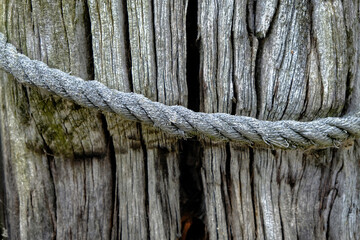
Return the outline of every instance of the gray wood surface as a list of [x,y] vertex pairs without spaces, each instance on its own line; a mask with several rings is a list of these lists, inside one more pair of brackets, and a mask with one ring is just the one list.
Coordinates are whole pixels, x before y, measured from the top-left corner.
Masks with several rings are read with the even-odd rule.
[[[109,143],[101,114],[81,108],[74,104],[39,90],[21,86],[14,82],[10,75],[2,73],[1,96],[1,124],[5,188],[6,188],[7,230],[10,239],[64,239],[109,238],[111,234],[112,216],[113,175],[111,173],[112,164],[109,149]],[[42,60],[48,64],[87,79],[93,79],[91,57],[92,59],[88,9],[85,1],[33,1],[29,2],[13,1],[4,3],[5,7],[1,12],[1,31],[6,32],[9,40],[31,58]]]
[[[219,108],[220,104],[236,98],[236,113],[253,115],[252,111],[246,108],[245,103],[256,108],[256,116],[261,119],[274,120],[286,119],[307,120],[325,116],[337,116],[355,109],[353,100],[357,94],[357,86],[360,80],[358,70],[354,70],[354,65],[359,64],[359,22],[353,22],[360,15],[349,9],[360,7],[358,2],[288,1],[257,1],[255,7],[247,10],[236,8],[238,3],[232,5],[222,1],[218,3],[203,1],[200,8],[200,16],[201,64],[204,75],[200,77],[205,86],[215,85],[217,90],[234,80],[230,77],[235,76],[234,94],[229,90],[219,98],[216,94],[209,94],[210,89],[203,88],[204,111],[229,111],[229,107],[223,109]],[[357,239],[359,228],[359,171],[358,142],[348,148],[301,152],[293,151],[245,149],[230,143],[230,151],[225,151],[225,146],[205,142],[202,175],[206,206],[206,223],[210,239],[289,239]],[[221,79],[212,76],[221,74],[230,65],[234,66],[234,75]],[[240,61],[233,62],[231,53],[224,57],[222,46],[227,43]],[[222,26],[234,27],[233,35],[219,34]],[[240,66],[242,79],[240,85],[235,75]],[[220,19],[223,9],[231,13]],[[230,18],[225,22],[232,12],[237,13],[236,18]],[[251,71],[255,63],[255,75]],[[223,63],[228,63],[227,67],[221,67]],[[221,81],[217,86],[214,80]],[[351,16],[346,11],[354,12]],[[215,17],[207,17],[213,13]]]
[[[0,234],[11,239],[355,239],[360,235],[360,146],[358,140],[340,148],[307,151],[258,149],[204,139],[181,140],[167,135],[152,127],[126,121],[114,115],[86,109],[37,89],[17,84],[11,75],[0,72],[0,138]],[[16,47],[29,57],[86,79],[95,79],[117,90],[140,93],[153,100],[170,105],[181,105],[205,112],[221,112],[255,117],[268,120],[312,120],[320,117],[339,116],[359,111],[360,57],[360,1],[285,0],[247,1],[130,0],[126,1],[100,0],[27,1],[13,0],[0,4],[0,29]]]

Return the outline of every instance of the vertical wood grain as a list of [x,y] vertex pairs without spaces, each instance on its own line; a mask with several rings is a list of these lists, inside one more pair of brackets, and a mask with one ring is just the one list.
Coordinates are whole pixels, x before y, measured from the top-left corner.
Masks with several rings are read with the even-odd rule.
[[[112,176],[108,172],[111,167],[108,147],[99,113],[81,108],[73,103],[53,96],[40,90],[19,85],[8,75],[2,73],[4,81],[1,85],[2,107],[2,141],[6,182],[9,235],[10,239],[40,239],[71,238],[75,239],[109,237],[112,213],[107,209],[111,206]],[[9,1],[4,3],[6,11],[1,13],[3,17],[1,25],[5,27],[8,38],[18,49],[32,58],[43,61],[52,67],[56,67],[86,79],[92,78],[91,54],[89,49],[88,14],[85,1]]]
[[[40,90],[17,84],[12,76],[1,71],[0,100],[1,151],[0,178],[6,191],[5,196],[0,189],[0,213],[5,210],[5,219],[0,221],[12,239],[173,239],[205,235],[205,239],[356,239],[360,232],[359,156],[359,141],[338,148],[301,150],[254,149],[236,144],[203,139],[180,140],[149,126],[123,120],[115,115],[88,110]],[[170,105],[189,105],[204,112],[222,112],[255,117],[266,120],[311,120],[321,117],[358,113],[359,109],[359,59],[360,43],[359,2],[349,0],[339,1],[271,0],[261,1],[207,0],[189,4],[188,0],[129,0],[125,1],[101,0],[25,1],[12,0],[0,5],[0,29],[18,49],[28,56],[86,79],[94,78],[112,88],[128,92],[132,91],[143,94],[150,99]],[[187,56],[200,58],[197,67],[186,65],[190,62]],[[197,28],[188,29],[190,20]],[[198,66],[198,76],[191,75]],[[198,85],[199,89],[187,89]]]

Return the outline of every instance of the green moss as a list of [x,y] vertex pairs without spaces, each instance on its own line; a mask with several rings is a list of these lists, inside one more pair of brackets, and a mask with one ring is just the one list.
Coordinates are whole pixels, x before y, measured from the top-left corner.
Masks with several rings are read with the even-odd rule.
[[[66,108],[62,102],[64,100],[56,99],[52,96],[43,96],[37,92],[32,91],[31,98],[31,104],[33,107],[32,111],[32,115],[35,121],[36,127],[39,133],[42,137],[46,145],[51,149],[53,153],[59,155],[72,156],[72,141],[73,137],[71,133],[67,132],[67,131],[64,125],[64,119],[61,119],[58,117],[61,111],[66,111]],[[67,110],[67,111],[71,111],[71,109]]]
[[30,117],[29,106],[28,101],[26,95],[26,91],[25,87],[20,84],[17,83],[13,78],[14,77],[9,77],[11,80],[6,88],[10,93],[11,104],[15,105],[15,114],[18,119],[22,125],[28,125],[30,121]]

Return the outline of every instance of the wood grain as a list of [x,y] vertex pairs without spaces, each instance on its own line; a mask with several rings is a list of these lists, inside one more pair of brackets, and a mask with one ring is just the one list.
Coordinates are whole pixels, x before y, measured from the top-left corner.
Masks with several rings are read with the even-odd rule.
[[[169,136],[155,128],[123,120],[112,114],[105,114],[85,109],[43,91],[17,84],[11,76],[0,71],[0,141],[0,233],[8,235],[9,239],[259,239],[357,239],[360,232],[360,161],[360,146],[357,140],[339,148],[306,151],[261,149],[202,139],[181,140]],[[22,53],[85,79],[94,79],[121,91],[140,93],[153,100],[170,105],[181,105],[205,112],[221,112],[255,117],[266,120],[311,120],[321,117],[346,115],[359,111],[360,45],[359,1],[343,1],[297,0],[237,1],[137,0],[120,1],[104,0],[25,1],[13,0],[0,5],[0,29]]]

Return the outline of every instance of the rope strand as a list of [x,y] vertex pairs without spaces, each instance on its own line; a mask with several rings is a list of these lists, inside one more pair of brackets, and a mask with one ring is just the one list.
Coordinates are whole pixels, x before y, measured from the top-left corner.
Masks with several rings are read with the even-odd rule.
[[12,75],[21,83],[38,87],[70,100],[82,106],[118,114],[128,120],[141,122],[155,126],[168,133],[184,138],[194,136],[208,137],[212,139],[228,141],[234,141],[249,145],[267,145],[284,149],[313,147],[318,148],[337,146],[342,142],[350,138],[360,137],[360,117],[350,116],[340,118],[330,117],[309,122],[289,121],[262,121],[251,117],[237,116],[221,113],[202,113],[193,111],[181,106],[167,106],[161,103],[152,101],[142,95],[134,93],[126,93],[107,88],[104,84],[97,81],[86,81],[56,69],[51,68],[41,61],[31,60],[27,56],[20,54],[12,44],[8,43],[4,35],[0,32],[0,67]]

